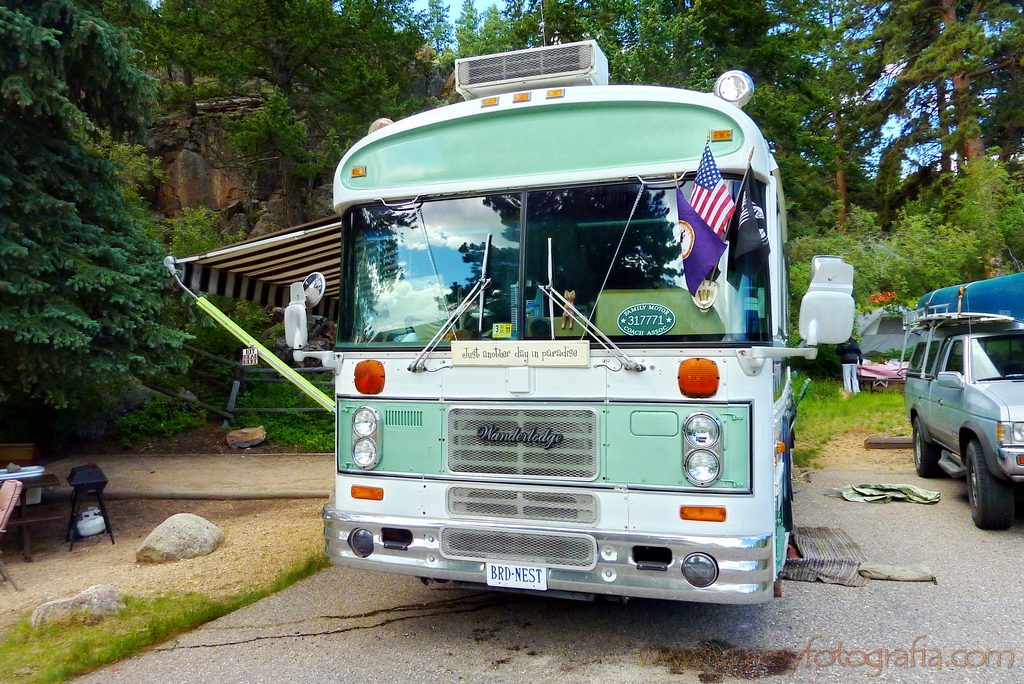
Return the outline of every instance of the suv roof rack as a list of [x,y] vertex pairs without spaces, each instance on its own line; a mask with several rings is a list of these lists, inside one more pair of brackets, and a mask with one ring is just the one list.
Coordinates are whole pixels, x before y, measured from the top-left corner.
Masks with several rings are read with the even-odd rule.
[[931,327],[946,324],[1005,323],[1014,322],[1020,320],[1008,315],[996,314],[981,312],[961,312],[921,313],[922,309],[906,314],[904,321],[907,326],[922,327]]

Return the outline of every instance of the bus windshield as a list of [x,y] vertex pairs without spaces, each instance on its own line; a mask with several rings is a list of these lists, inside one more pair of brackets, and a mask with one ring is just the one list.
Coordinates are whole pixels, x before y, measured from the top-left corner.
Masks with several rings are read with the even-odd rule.
[[490,242],[486,267],[489,287],[462,315],[444,339],[542,340],[586,337],[581,325],[550,302],[540,287],[551,281],[553,288],[612,340],[627,345],[698,342],[769,342],[768,264],[731,271],[728,248],[711,276],[717,288],[712,304],[699,306],[686,288],[674,187],[654,188],[634,183],[513,192],[431,201],[397,207],[380,204],[358,206],[345,213],[339,346],[423,346],[443,327],[480,277],[485,250]]

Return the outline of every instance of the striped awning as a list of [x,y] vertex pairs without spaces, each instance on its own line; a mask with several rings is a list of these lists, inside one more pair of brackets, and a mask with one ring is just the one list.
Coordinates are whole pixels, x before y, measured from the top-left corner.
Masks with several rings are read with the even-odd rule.
[[337,216],[294,227],[198,255],[175,259],[176,264],[182,271],[182,282],[192,291],[214,294],[281,307],[288,306],[290,284],[301,281],[312,272],[319,271],[326,277],[327,285],[324,297],[311,313],[333,319],[337,316],[340,268],[341,223]]

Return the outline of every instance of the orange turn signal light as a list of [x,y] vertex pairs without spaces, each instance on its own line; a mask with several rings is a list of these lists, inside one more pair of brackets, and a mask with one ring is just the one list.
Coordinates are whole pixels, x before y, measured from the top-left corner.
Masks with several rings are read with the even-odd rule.
[[361,394],[378,394],[383,390],[385,383],[385,372],[383,364],[379,361],[375,360],[364,360],[357,363],[354,372],[354,381],[355,387]]
[[726,507],[721,507],[680,506],[680,518],[686,520],[712,522],[724,522],[726,519]]
[[713,360],[704,358],[691,358],[680,363],[677,378],[680,391],[686,396],[693,398],[705,398],[713,396],[718,390],[720,378],[718,366]]
[[351,177],[356,178],[362,177],[366,177],[367,173],[367,168],[364,166],[356,166],[351,169]]
[[359,499],[381,501],[384,497],[384,492],[383,488],[363,486],[357,486],[355,485],[351,487],[351,495],[353,499]]

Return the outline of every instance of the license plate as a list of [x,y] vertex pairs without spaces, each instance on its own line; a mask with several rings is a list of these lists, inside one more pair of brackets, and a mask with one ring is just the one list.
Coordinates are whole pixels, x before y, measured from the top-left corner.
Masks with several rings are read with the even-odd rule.
[[489,586],[538,590],[543,591],[547,589],[546,576],[546,569],[544,568],[487,562],[486,566],[487,582]]

